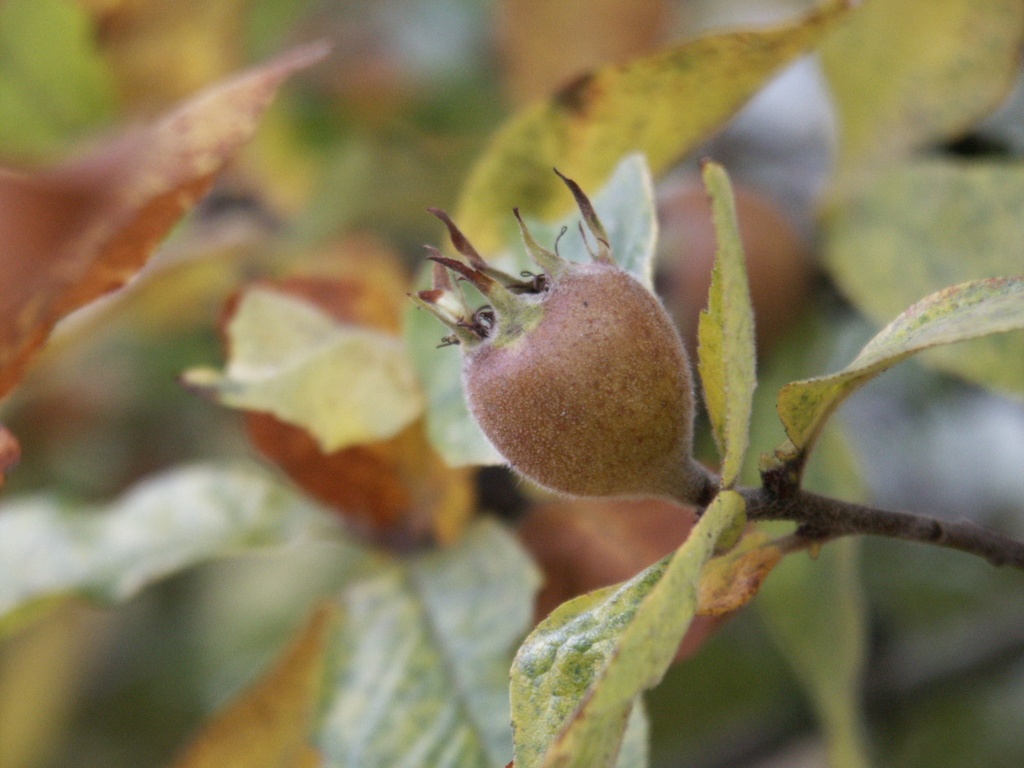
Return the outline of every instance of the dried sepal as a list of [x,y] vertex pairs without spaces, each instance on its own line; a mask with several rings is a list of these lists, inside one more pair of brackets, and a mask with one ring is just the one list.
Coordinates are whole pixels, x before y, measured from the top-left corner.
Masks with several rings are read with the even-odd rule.
[[549,279],[556,279],[565,273],[568,262],[556,253],[541,246],[534,238],[526,226],[521,216],[518,208],[514,208],[513,212],[518,224],[524,244],[533,260],[539,265]]
[[560,173],[557,169],[553,169],[570,190],[574,197],[578,207],[588,228],[597,241],[598,245],[596,252],[592,251],[581,226],[581,234],[593,259],[602,263],[615,264],[611,254],[609,238],[606,231],[600,221],[592,204],[589,199],[576,182]]

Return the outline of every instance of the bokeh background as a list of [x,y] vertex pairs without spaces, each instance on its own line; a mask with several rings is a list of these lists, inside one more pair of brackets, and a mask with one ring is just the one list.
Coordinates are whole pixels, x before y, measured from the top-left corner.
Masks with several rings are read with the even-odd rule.
[[[518,107],[547,96],[593,66],[636,56],[721,26],[757,25],[791,17],[811,4],[762,0],[569,0],[555,3],[538,0],[7,0],[0,4],[0,160],[21,167],[55,162],[113,129],[151,116],[205,85],[296,43],[326,37],[334,46],[328,62],[293,79],[270,110],[255,140],[130,287],[67,320],[17,391],[2,404],[3,421],[21,440],[24,458],[2,491],[8,498],[46,488],[78,502],[102,502],[159,469],[203,458],[255,457],[242,419],[180,386],[181,371],[222,361],[218,322],[224,301],[244,280],[272,273],[277,260],[355,259],[379,248],[411,271],[442,232],[426,206],[451,207],[469,168],[493,131]],[[207,564],[168,579],[116,609],[65,607],[0,645],[0,768],[166,765],[201,721],[272,659],[314,603],[344,581],[347,567],[333,548],[314,546]],[[707,145],[659,182],[658,286],[686,337],[691,340],[713,248],[703,193],[696,185],[696,158],[710,155],[727,166],[738,188],[740,221],[749,253],[763,383],[754,446],[777,445],[770,385],[842,367],[877,328],[852,306],[820,266],[821,211],[836,148],[836,114],[814,58],[787,69]],[[860,545],[858,575],[868,628],[862,706],[874,764],[881,766],[1018,766],[1024,764],[1024,577],[963,555],[883,540]],[[842,437],[821,452],[820,484],[869,496],[877,504],[972,520],[1024,535],[1024,404],[910,361],[864,390],[841,413]],[[648,696],[654,766],[824,766],[827,753],[816,718],[759,596]],[[937,157],[1018,160],[1024,149],[1024,97],[1015,92],[993,117],[928,150]],[[475,481],[486,507],[512,522],[520,521],[533,493],[494,469]],[[802,591],[781,589],[769,598],[800,601]],[[1024,360],[1003,361],[1021,377]]]

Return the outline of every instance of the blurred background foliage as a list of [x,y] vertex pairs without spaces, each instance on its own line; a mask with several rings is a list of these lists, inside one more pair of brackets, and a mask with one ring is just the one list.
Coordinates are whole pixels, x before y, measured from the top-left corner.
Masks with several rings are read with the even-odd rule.
[[[166,0],[6,0],[0,4],[0,159],[23,166],[55,161],[114,127],[142,120],[235,70],[295,43],[326,37],[335,46],[328,63],[296,77],[267,114],[257,137],[128,289],[66,321],[3,409],[4,422],[21,440],[25,460],[8,478],[5,497],[45,488],[76,501],[103,501],[156,470],[197,459],[254,456],[243,419],[179,386],[184,369],[220,364],[222,304],[245,281],[299,271],[337,276],[371,251],[411,272],[441,231],[424,207],[453,207],[463,180],[490,135],[519,106],[550,95],[577,75],[606,61],[621,61],[721,25],[754,24],[790,17],[810,4],[761,0],[599,0],[552,3],[541,0]],[[274,657],[320,597],[332,594],[358,566],[325,543],[205,564],[162,582],[113,610],[66,605],[0,645],[0,768],[165,765],[204,718]],[[879,198],[856,208],[866,226],[829,211],[828,198],[853,172],[844,163],[833,103],[816,61],[801,61],[777,78],[701,151],[725,163],[737,184],[740,220],[749,254],[763,375],[754,433],[754,451],[779,443],[771,385],[842,367],[882,321],[911,302],[882,291],[905,275],[869,264]],[[862,591],[820,599],[864,613],[868,635],[834,639],[863,644],[863,721],[874,765],[1015,767],[1024,764],[1024,579],[963,555],[891,542],[865,540],[858,549]],[[811,487],[946,517],[968,517],[1024,536],[1024,405],[912,361],[866,389],[841,413],[846,443],[821,451]],[[788,632],[762,603],[805,599],[800,584],[787,591],[782,567],[753,606],[730,620],[648,697],[654,766],[820,766],[829,758],[797,675],[813,675],[780,651]],[[666,175],[656,189],[661,232],[656,279],[686,338],[692,338],[712,248],[705,204],[687,160]],[[1008,174],[1020,174],[1024,98],[1017,90],[983,123],[953,126],[925,148],[929,162],[999,161]],[[955,201],[992,194],[985,224],[1020,254],[1019,205],[992,214],[993,205],[1020,199],[1020,181],[996,189],[984,178],[957,188]],[[516,520],[531,494],[496,469],[476,478],[482,506]],[[906,204],[942,184],[918,169],[885,181],[880,194]],[[1004,390],[1024,391],[1019,343],[995,358]],[[946,284],[960,273],[934,260]],[[930,244],[901,250],[911,264]],[[839,553],[852,569],[857,551]]]

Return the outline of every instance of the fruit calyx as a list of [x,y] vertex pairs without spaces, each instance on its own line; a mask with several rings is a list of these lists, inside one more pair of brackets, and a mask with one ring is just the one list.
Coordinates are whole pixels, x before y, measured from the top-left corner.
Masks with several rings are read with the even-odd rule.
[[[442,345],[461,344],[471,347],[487,339],[498,345],[510,343],[539,322],[542,299],[554,282],[563,277],[572,263],[560,256],[557,251],[548,249],[538,243],[528,229],[517,207],[513,211],[527,252],[540,269],[540,273],[524,272],[517,277],[490,265],[478,252],[445,211],[429,207],[428,211],[447,226],[452,245],[465,261],[445,256],[435,247],[425,246],[434,265],[431,289],[416,292],[411,298],[454,331],[442,340]],[[573,194],[588,229],[598,245],[592,249],[581,222],[580,234],[594,262],[614,266],[608,236],[587,196],[575,182],[554,169]],[[468,282],[484,295],[489,303],[475,309],[471,308],[458,283]]]

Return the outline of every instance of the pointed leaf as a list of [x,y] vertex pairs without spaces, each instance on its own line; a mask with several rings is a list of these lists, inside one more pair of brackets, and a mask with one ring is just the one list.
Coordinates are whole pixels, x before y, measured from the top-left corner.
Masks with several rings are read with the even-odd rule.
[[[860,310],[881,326],[920,297],[954,284],[970,280],[1020,274],[1023,266],[1020,212],[1024,202],[1024,167],[1019,163],[920,160],[901,165],[882,175],[831,212],[827,220],[826,264],[835,280]],[[1024,358],[1024,333],[992,337],[963,347],[934,350],[922,358],[925,363],[1000,390],[1024,395],[1024,366],[1008,363]]]
[[321,761],[307,741],[313,729],[322,689],[327,659],[326,654],[340,619],[336,606],[328,604],[317,611],[300,634],[273,667],[215,718],[209,721],[173,766],[177,768],[298,768],[321,765]]
[[507,212],[518,205],[528,215],[550,219],[571,208],[550,169],[554,166],[588,190],[600,186],[626,153],[644,151],[656,176],[708,138],[780,68],[815,46],[845,13],[847,2],[829,2],[795,22],[770,28],[709,35],[624,64],[604,66],[570,84],[552,99],[526,109],[513,117],[494,137],[463,187],[455,219],[483,253],[496,253],[510,240],[506,226]]
[[[427,420],[430,440],[451,466],[502,464],[503,460],[487,440],[468,411],[462,391],[460,351],[455,347],[438,349],[437,345],[445,331],[435,318],[412,306],[406,313],[406,341],[429,401]],[[657,226],[652,179],[643,157],[635,154],[623,159],[602,189],[590,199],[608,234],[613,258],[645,285],[652,287],[653,260],[657,234]],[[558,243],[559,253],[567,259],[586,262],[590,257],[576,227],[580,217],[577,211],[552,225],[529,221],[530,230],[541,245],[552,248],[563,227],[569,228]],[[537,270],[522,247],[518,246],[502,255],[483,254],[494,266],[512,273]],[[464,229],[467,237],[475,243],[475,233]],[[514,221],[510,210],[505,213],[510,226]],[[549,168],[547,174],[558,180]]]
[[853,361],[841,371],[831,375],[787,384],[779,393],[778,412],[791,442],[801,454],[808,451],[831,413],[853,392],[868,381],[912,354],[928,348],[1001,332],[1024,328],[1024,276],[981,280],[951,287],[927,297],[905,311],[870,341]]
[[384,564],[377,576],[350,586],[341,598],[346,620],[331,651],[331,677],[316,742],[327,766],[393,767],[398,765],[479,768],[506,765],[512,752],[508,702],[508,666],[513,648],[529,625],[538,577],[531,563],[509,534],[492,520],[478,523],[456,546],[415,559],[407,564]]
[[718,164],[707,162],[703,168],[703,178],[711,200],[717,247],[707,310],[701,312],[698,329],[699,370],[703,387],[703,395],[722,462],[721,472],[723,487],[732,487],[738,478],[749,441],[749,425],[756,379],[755,369],[754,324],[743,246],[740,238],[732,188],[725,170]]
[[26,174],[0,170],[0,357],[0,398],[16,384],[29,360],[62,316],[123,284],[135,274],[168,231],[211,186],[216,175],[254,132],[262,114],[283,81],[296,71],[319,60],[326,52],[323,46],[312,46],[295,50],[200,93],[155,123],[110,140],[81,158],[49,170]]
[[141,483],[106,509],[71,508],[53,498],[43,496],[14,500],[0,507],[0,635],[12,630],[21,619],[57,600],[76,594],[102,603],[127,599],[151,582],[195,564],[242,550],[301,540],[333,527],[321,510],[254,469],[196,466],[171,471]]
[[847,22],[821,48],[823,67],[838,110],[840,142],[839,179],[868,175],[912,149],[959,136],[1004,100],[1017,79],[1024,34],[1024,6],[1017,0],[868,0],[852,14]]
[[685,543],[674,553],[623,584],[590,593],[563,605],[542,622],[522,645],[513,664],[511,693],[517,768],[565,766],[597,768],[614,764],[631,709],[640,694],[660,681],[697,609],[697,585],[703,567],[711,556],[719,538],[745,512],[742,496],[726,490],[712,502]]
[[421,413],[424,398],[400,337],[359,326],[342,324],[309,302],[268,288],[253,288],[245,293],[226,329],[231,357],[223,373],[199,368],[185,373],[184,383],[201,390],[225,406],[269,413],[312,434],[325,452],[390,438],[414,421]]

